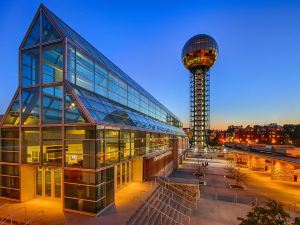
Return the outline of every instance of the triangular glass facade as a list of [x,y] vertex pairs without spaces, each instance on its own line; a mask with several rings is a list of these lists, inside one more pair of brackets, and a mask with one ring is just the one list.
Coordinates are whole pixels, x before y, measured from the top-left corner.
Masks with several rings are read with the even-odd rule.
[[28,47],[39,44],[40,40],[40,18],[39,14],[36,18],[36,19],[29,34],[28,35],[23,47]]
[[47,42],[57,40],[61,38],[59,34],[52,24],[50,22],[47,17],[43,12],[42,14],[42,42]]
[[66,89],[65,96],[65,123],[89,123],[88,119],[85,117],[84,113],[80,110],[79,105],[75,99],[70,92]]
[[13,99],[13,103],[6,116],[4,120],[3,125],[9,126],[10,125],[19,125],[20,121],[20,109],[19,98],[19,94],[17,94],[17,96]]

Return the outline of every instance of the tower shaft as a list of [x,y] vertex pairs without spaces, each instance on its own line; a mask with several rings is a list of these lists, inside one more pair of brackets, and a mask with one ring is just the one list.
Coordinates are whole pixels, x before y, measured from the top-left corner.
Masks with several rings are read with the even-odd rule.
[[191,72],[190,81],[190,100],[191,98],[190,107],[190,127],[192,131],[192,146],[198,149],[202,149],[208,146],[208,135],[210,115],[210,104],[209,99],[210,95],[209,88],[209,73],[207,69],[203,67],[203,68],[196,69],[192,74]]

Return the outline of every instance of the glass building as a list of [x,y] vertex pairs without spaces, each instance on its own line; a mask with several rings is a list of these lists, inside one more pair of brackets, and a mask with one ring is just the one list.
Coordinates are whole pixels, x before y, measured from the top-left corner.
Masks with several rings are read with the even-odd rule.
[[19,84],[14,96],[5,114],[0,121],[0,197],[20,202],[36,198],[60,199],[65,210],[95,215],[114,203],[116,191],[133,181],[143,182],[155,175],[166,175],[176,168],[184,151],[188,148],[188,141],[178,118],[102,54],[42,4],[38,10],[19,48]]

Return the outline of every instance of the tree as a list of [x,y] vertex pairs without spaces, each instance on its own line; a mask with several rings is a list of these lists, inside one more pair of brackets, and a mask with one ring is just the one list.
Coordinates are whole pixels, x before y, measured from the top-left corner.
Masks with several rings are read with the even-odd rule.
[[[241,221],[239,225],[286,225],[290,224],[289,222],[290,216],[283,208],[279,203],[273,200],[269,200],[264,206],[258,206],[253,204],[251,211],[248,212],[245,218],[242,218],[238,217],[238,220]],[[295,219],[295,225],[297,224]]]
[[241,185],[240,184],[240,182],[245,181],[247,179],[247,175],[240,170],[242,169],[233,165],[230,165],[225,168],[226,173],[226,177],[231,178],[235,180],[237,186]]
[[291,225],[300,225],[300,217],[295,217],[294,223]]

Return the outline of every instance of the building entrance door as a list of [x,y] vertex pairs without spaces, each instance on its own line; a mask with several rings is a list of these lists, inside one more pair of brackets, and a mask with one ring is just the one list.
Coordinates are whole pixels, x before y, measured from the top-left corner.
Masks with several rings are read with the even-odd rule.
[[37,167],[36,170],[36,196],[45,197],[55,199],[61,199],[61,170],[60,168],[42,167]]

